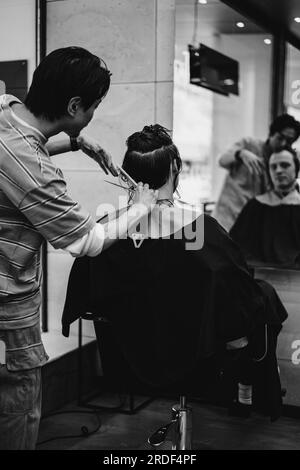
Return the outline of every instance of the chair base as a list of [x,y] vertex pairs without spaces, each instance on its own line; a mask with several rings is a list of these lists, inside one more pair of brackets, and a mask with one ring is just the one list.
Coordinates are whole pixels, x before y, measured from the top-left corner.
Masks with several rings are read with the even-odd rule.
[[167,436],[171,435],[171,450],[192,450],[192,409],[186,405],[186,396],[180,396],[180,403],[172,407],[171,416],[171,421],[154,432],[148,439],[148,443],[154,448],[163,446],[166,442]]

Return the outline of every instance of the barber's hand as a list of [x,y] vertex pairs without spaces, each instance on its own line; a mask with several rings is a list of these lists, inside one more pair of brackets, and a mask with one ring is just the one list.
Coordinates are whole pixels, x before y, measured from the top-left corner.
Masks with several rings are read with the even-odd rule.
[[248,169],[251,174],[260,175],[263,173],[264,169],[264,162],[256,155],[252,152],[246,149],[242,149],[239,153],[239,158],[241,161]]
[[148,184],[143,185],[143,183],[139,182],[134,194],[133,199],[133,204],[141,204],[145,206],[148,211],[151,211],[154,207],[156,203],[158,195],[158,190],[154,190],[150,189]]
[[96,140],[84,134],[77,137],[77,141],[79,145],[81,150],[98,163],[104,172],[107,174],[110,172],[113,176],[118,176],[118,173],[112,161],[112,157],[104,150]]

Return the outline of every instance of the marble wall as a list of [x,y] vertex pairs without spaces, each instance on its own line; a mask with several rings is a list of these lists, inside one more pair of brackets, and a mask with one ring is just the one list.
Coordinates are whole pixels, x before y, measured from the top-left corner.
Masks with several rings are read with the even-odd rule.
[[[121,163],[124,154],[126,138],[133,132],[140,129],[145,125],[157,122],[172,130],[173,119],[173,69],[175,30],[175,0],[47,0],[47,54],[56,48],[74,45],[84,47],[104,59],[112,75],[112,84],[108,94],[97,110],[94,117],[85,132],[99,141],[112,155],[115,163]],[[56,164],[62,169],[68,184],[70,194],[94,215],[100,202],[111,202],[116,204],[121,192],[102,180],[108,178],[98,168],[96,164],[80,152],[76,152],[53,157]],[[62,251],[55,251],[49,245],[48,254],[48,309],[50,329],[60,329],[60,321],[65,295],[66,284],[73,259]],[[85,334],[93,334],[90,325],[85,325]],[[71,331],[76,332],[76,325]]]
[[[0,16],[1,20],[0,37],[0,62],[4,61],[27,60],[28,66],[28,83],[31,82],[33,72],[36,66],[35,47],[36,49],[35,24],[35,0],[0,0]],[[14,32],[12,35],[12,27]],[[3,93],[3,88],[0,92]]]

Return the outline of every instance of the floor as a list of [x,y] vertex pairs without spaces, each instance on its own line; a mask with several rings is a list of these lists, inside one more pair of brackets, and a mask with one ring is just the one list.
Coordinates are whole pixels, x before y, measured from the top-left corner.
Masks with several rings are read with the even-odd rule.
[[[167,424],[170,420],[172,407],[177,401],[161,398],[155,400],[133,415],[123,414],[118,411],[96,410],[85,407],[78,407],[76,403],[72,403],[43,418],[41,423],[37,450],[96,450],[100,451],[115,450],[149,450],[153,448],[147,443],[148,437],[161,426]],[[283,416],[276,423],[271,423],[267,418],[254,413],[247,419],[230,417],[224,407],[206,405],[195,402],[191,403],[193,418],[193,450],[300,450],[300,420]],[[43,335],[43,340],[51,362],[56,359],[77,348],[78,344],[77,335],[73,335],[66,339],[58,331]],[[101,396],[91,402],[93,406],[98,405],[113,407],[118,407],[121,399],[116,395],[110,394]],[[172,449],[169,435],[165,444],[157,449],[161,450]],[[93,338],[83,336],[83,344],[89,343]]]
[[[171,408],[175,400],[165,399],[156,399],[135,414],[128,415],[110,411],[93,411],[87,408],[69,405],[61,410],[62,414],[44,417],[41,423],[39,438],[38,450],[146,450],[152,449],[147,441],[150,434],[170,420]],[[254,413],[248,418],[230,417],[224,407],[207,405],[191,402],[193,417],[193,450],[300,450],[300,419],[281,417],[278,421],[271,423],[268,418]],[[108,395],[94,400],[93,405],[102,405],[117,406],[119,402],[117,396]],[[169,437],[160,450],[171,449]],[[84,436],[82,432],[82,428],[92,433],[88,436]]]

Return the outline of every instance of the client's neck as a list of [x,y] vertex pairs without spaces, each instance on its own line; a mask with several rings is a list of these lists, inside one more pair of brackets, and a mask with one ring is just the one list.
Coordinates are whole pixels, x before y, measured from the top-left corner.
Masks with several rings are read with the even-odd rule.
[[169,200],[173,201],[174,197],[173,196],[173,182],[169,180],[165,185],[158,189],[158,200]]
[[274,191],[279,198],[283,198],[287,196],[288,194],[296,189],[296,182],[292,184],[294,185],[284,188],[274,188]]

